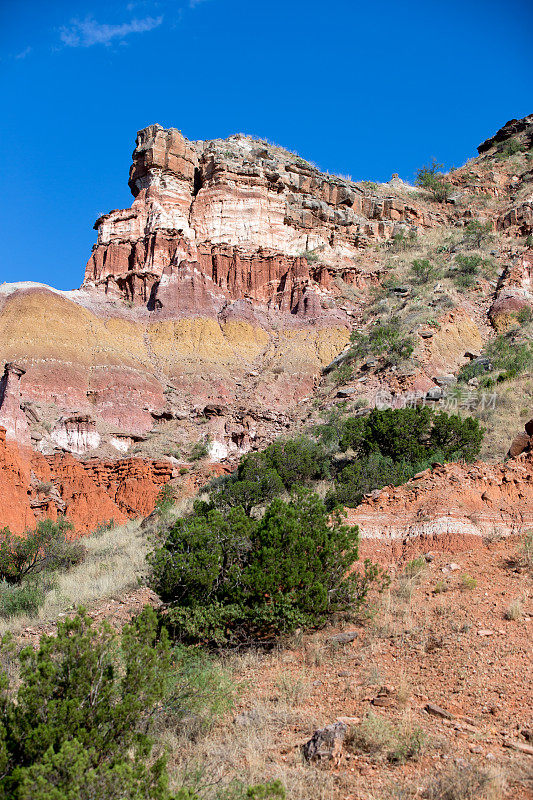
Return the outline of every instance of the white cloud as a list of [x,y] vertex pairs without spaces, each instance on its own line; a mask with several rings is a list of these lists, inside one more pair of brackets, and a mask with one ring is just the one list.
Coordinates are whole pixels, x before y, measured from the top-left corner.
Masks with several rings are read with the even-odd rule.
[[205,0],[189,0],[189,6],[190,8],[194,8],[198,5],[203,2],[205,2]]
[[31,46],[27,46],[26,48],[14,56],[16,60],[17,59],[23,59],[27,57],[32,51],[32,47]]
[[65,46],[72,47],[89,47],[96,44],[108,45],[114,40],[121,41],[133,33],[140,33],[150,31],[162,24],[163,16],[157,17],[148,17],[141,19],[133,19],[129,22],[113,25],[100,23],[90,17],[83,20],[72,20],[70,26],[65,26],[60,29],[60,39]]

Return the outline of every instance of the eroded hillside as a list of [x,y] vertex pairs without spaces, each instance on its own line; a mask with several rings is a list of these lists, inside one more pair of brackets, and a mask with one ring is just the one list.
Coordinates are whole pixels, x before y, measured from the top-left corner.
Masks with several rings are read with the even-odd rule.
[[[7,365],[2,387],[0,419],[9,440],[30,448],[46,459],[46,476],[34,468],[32,481],[52,488],[30,498],[37,513],[58,513],[66,507],[64,471],[80,470],[94,478],[108,486],[148,480],[153,501],[159,484],[149,476],[161,469],[186,491],[192,479],[184,472],[198,461],[206,471],[231,469],[242,454],[265,446],[277,436],[307,427],[341,404],[347,412],[383,405],[430,403],[434,408],[476,414],[487,427],[484,455],[491,461],[504,459],[510,441],[531,415],[530,347],[533,213],[531,148],[533,117],[511,122],[479,147],[479,156],[445,176],[433,168],[438,181],[414,188],[394,176],[388,184],[375,184],[327,174],[283,148],[242,135],[206,142],[189,142],[176,130],[153,125],[139,132],[130,173],[133,207],[104,214],[96,223],[97,237],[80,290],[65,293],[37,284],[3,284],[0,288],[0,359]],[[134,504],[121,503],[121,513],[137,514]]]

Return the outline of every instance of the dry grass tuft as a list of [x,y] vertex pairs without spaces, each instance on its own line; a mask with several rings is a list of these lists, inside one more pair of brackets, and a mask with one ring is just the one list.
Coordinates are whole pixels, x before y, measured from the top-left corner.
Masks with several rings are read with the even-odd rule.
[[424,732],[420,727],[413,724],[407,716],[396,725],[387,719],[371,712],[359,725],[351,729],[346,740],[346,746],[353,751],[366,753],[376,757],[384,757],[392,763],[403,763],[408,760],[417,759],[421,754],[426,745],[427,738]]
[[483,769],[472,764],[453,764],[444,774],[436,776],[430,780],[423,796],[429,800],[502,800],[505,794],[505,780],[502,773]]
[[504,619],[511,621],[516,621],[522,618],[523,614],[523,608],[522,603],[520,599],[516,599],[510,603],[504,614]]

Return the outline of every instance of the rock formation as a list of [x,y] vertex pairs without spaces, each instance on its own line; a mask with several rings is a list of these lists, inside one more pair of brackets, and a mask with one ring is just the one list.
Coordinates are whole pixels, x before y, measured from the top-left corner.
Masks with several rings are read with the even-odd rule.
[[[352,181],[323,174],[309,162],[281,148],[240,135],[207,142],[188,142],[178,130],[152,125],[138,133],[129,183],[135,199],[131,209],[113,211],[96,220],[98,239],[86,269],[84,287],[98,287],[111,296],[123,298],[134,303],[172,311],[174,305],[162,302],[160,295],[173,281],[175,298],[183,281],[191,286],[188,291],[214,295],[208,311],[215,314],[218,305],[246,298],[298,314],[301,298],[316,285],[327,285],[327,265],[346,274],[356,271],[353,260],[369,241],[390,238],[399,224],[430,226],[438,219],[399,197],[374,198]],[[320,268],[314,270],[302,255],[320,253]],[[204,307],[191,304],[188,312],[196,313]]]
[[65,515],[74,525],[78,534],[92,531],[98,523],[111,520],[122,523],[133,517],[144,516],[152,511],[159,491],[176,473],[170,462],[133,458],[110,461],[93,460],[82,461],[67,453],[45,456],[6,440],[6,428],[0,427],[0,527],[9,526],[13,533],[20,534],[32,527],[43,517],[56,519],[58,515]]
[[14,363],[5,363],[4,373],[0,382],[0,423],[5,429],[7,439],[27,445],[30,441],[28,421],[21,407],[21,401],[20,379],[26,373],[24,368]]
[[405,542],[422,538],[428,542],[428,547],[449,547],[465,538],[485,536],[489,537],[522,533],[533,526],[533,458],[530,453],[503,464],[490,464],[479,462],[471,465],[451,464],[437,465],[416,476],[403,486],[389,487],[373,492],[355,509],[346,509],[349,524],[359,524],[363,538],[380,540],[386,543]]
[[22,458],[17,445],[7,441],[5,427],[0,427],[0,529],[8,525],[13,533],[21,533],[34,522],[34,516],[31,509],[29,496],[30,490],[30,466],[28,461]]
[[[496,330],[514,325],[519,311],[533,307],[531,284],[532,250],[522,239],[533,234],[532,174],[525,156],[516,171],[504,148],[527,150],[533,139],[533,117],[512,121],[479,147],[479,156],[448,176],[454,190],[446,203],[436,202],[394,176],[388,184],[373,184],[320,172],[313,164],[276,145],[239,134],[224,140],[190,142],[177,129],[151,125],[138,133],[128,182],[134,198],[131,208],[112,211],[96,220],[97,237],[80,290],[67,292],[32,283],[0,284],[0,360],[6,366],[0,386],[0,423],[6,430],[6,439],[21,444],[19,488],[22,527],[42,514],[68,513],[82,531],[106,516],[118,519],[149,511],[161,483],[189,462],[195,446],[213,464],[235,465],[239,456],[307,423],[318,388],[328,382],[334,365],[340,366],[352,331],[368,329],[367,308],[373,293],[387,291],[404,303],[414,294],[408,286],[390,285],[389,255],[442,228],[461,231],[475,217],[471,198],[487,197],[482,216],[499,240],[493,256],[500,278],[480,282],[475,296],[459,292],[448,298],[439,281],[427,290],[426,320],[413,322],[414,359],[411,371],[384,370],[370,358],[362,375],[336,397],[372,403],[379,392],[389,392],[394,402],[410,391],[438,403],[443,387]],[[35,451],[27,479],[29,445]],[[335,385],[325,408],[335,404]],[[446,268],[454,269],[451,249]]]
[[495,298],[489,310],[489,315],[494,326],[499,330],[504,330],[515,321],[518,313],[525,310],[533,311],[533,250],[529,250],[515,257],[512,264],[506,267],[499,281]]

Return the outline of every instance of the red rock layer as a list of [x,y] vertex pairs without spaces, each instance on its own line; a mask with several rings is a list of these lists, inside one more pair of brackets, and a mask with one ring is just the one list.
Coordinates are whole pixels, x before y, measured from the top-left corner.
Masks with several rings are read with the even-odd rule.
[[496,329],[505,329],[511,320],[512,316],[525,309],[533,309],[533,250],[527,250],[526,252],[516,257],[513,263],[505,269],[499,281],[495,299],[489,311],[489,316]]
[[313,278],[303,254],[313,250],[324,266],[356,273],[354,256],[373,239],[384,240],[411,226],[427,227],[444,220],[441,214],[421,209],[401,196],[384,197],[375,196],[350,180],[321,173],[315,166],[281,148],[241,136],[207,142],[188,142],[178,130],[152,125],[138,133],[129,183],[135,199],[131,208],[112,211],[96,220],[98,239],[86,268],[84,287],[101,289],[110,296],[153,306],[161,277],[179,271],[182,264],[194,264],[199,274],[209,277],[225,294],[226,301],[248,297],[294,313],[302,280]]
[[17,446],[6,441],[6,429],[0,426],[0,528],[7,526],[15,533],[21,533],[35,520],[30,504],[30,468],[29,461],[23,458]]
[[32,460],[32,468],[41,481],[52,483],[60,497],[60,503],[52,497],[44,498],[38,510],[41,515],[55,518],[60,511],[74,523],[76,531],[80,533],[91,532],[99,522],[112,520],[116,523],[124,523],[127,519],[147,515],[153,510],[157,496],[162,486],[172,478],[172,466],[167,462],[133,458],[114,461],[101,461],[96,459],[85,462],[76,460],[70,453],[45,457],[35,455]]
[[481,462],[469,465],[453,464],[439,465],[420,474],[403,486],[387,487],[366,497],[356,509],[346,509],[348,522],[359,525],[363,537],[388,542],[406,542],[419,537],[446,547],[473,537],[520,533],[533,526],[533,454],[529,453],[502,464],[488,464]]
[[15,533],[19,534],[34,526],[37,520],[46,517],[54,519],[61,513],[73,522],[77,533],[89,533],[101,522],[113,519],[117,524],[139,516],[145,516],[153,510],[159,490],[173,477],[173,469],[169,462],[133,458],[110,461],[90,460],[83,463],[68,453],[46,457],[6,441],[6,430],[0,427],[0,528],[7,526]]

